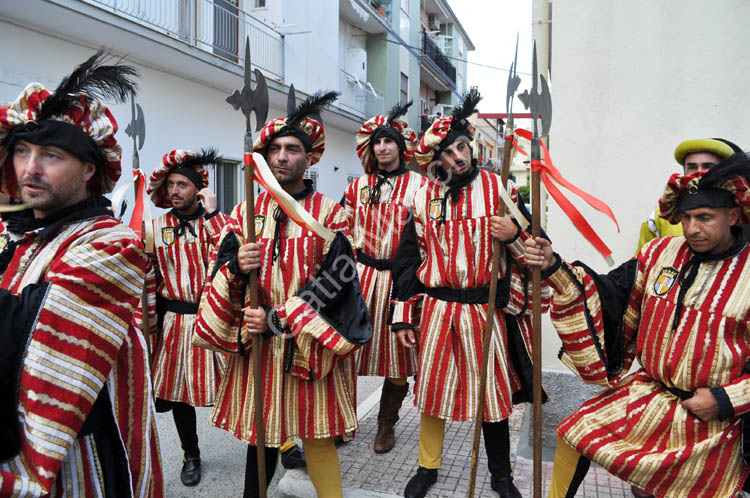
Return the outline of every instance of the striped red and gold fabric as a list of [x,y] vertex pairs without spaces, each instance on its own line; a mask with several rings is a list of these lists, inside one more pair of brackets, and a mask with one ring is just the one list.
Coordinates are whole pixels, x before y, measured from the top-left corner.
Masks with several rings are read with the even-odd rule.
[[[356,376],[353,352],[356,347],[341,338],[299,294],[301,288],[311,283],[319,265],[323,262],[331,243],[287,219],[278,222],[277,203],[265,192],[256,198],[254,227],[257,240],[262,244],[259,277],[259,304],[273,309],[278,316],[277,326],[286,333],[262,339],[262,369],[266,446],[276,447],[293,438],[319,439],[356,431],[357,425],[355,396]],[[250,351],[252,338],[241,329],[242,310],[249,302],[245,280],[230,270],[230,264],[222,261],[223,249],[233,240],[245,244],[245,202],[235,208],[223,233],[218,256],[219,266],[204,288],[193,343],[199,346],[230,354],[210,423],[229,432],[246,443],[255,444],[254,373]],[[348,235],[346,212],[338,203],[318,193],[311,193],[297,201],[317,220],[328,229]],[[356,271],[352,262],[352,274],[356,279]]]
[[[594,279],[580,267],[564,264],[548,280],[554,291],[551,317],[564,346],[563,360],[584,381],[607,387],[600,394],[589,400],[557,427],[560,437],[571,446],[615,475],[656,496],[682,497],[735,496],[742,487],[749,470],[742,457],[743,422],[739,416],[750,411],[750,375],[745,370],[750,353],[750,247],[742,241],[734,252],[721,259],[696,259],[683,237],[666,237],[654,240],[645,246],[632,263],[632,290],[622,300],[625,306],[620,340],[623,353],[620,363],[605,346],[614,342],[604,334],[603,312],[618,304],[601,298]],[[675,390],[693,392],[702,387],[722,389],[732,406],[727,419],[704,422],[683,406]],[[681,288],[680,273],[689,263],[698,266],[694,281],[687,289],[679,307]],[[592,330],[587,327],[586,309],[592,318]],[[635,359],[640,366],[628,375]],[[585,290],[585,298],[578,289],[578,284]]]
[[[416,192],[427,181],[425,177],[410,171],[386,179],[379,187],[379,202],[373,202],[373,190],[378,182],[378,175],[370,174],[360,177],[349,185],[344,194],[344,203],[356,252],[380,260],[391,260],[395,257],[398,246],[406,225]],[[392,284],[391,270],[377,268],[363,264],[360,259],[357,265],[362,292],[369,311],[373,332],[372,340],[357,351],[358,374],[396,378],[405,378],[416,374],[416,352],[403,347],[390,329]]]
[[[487,304],[473,304],[441,300],[426,294],[417,295],[406,301],[394,301],[393,324],[402,323],[419,327],[419,363],[415,402],[420,411],[434,417],[459,421],[472,420],[476,412],[481,361],[482,339],[486,324]],[[481,289],[489,286],[493,244],[489,229],[489,217],[496,214],[500,176],[480,169],[472,182],[459,190],[457,200],[450,197],[448,185],[428,181],[416,194],[414,202],[414,219],[421,260],[416,277],[428,288],[447,288],[455,290]],[[531,327],[527,271],[517,263],[525,251],[524,240],[530,235],[521,231],[517,238],[505,245],[499,279],[511,272],[507,304],[496,312],[487,385],[495,388],[487,390],[484,422],[496,422],[506,419],[512,411],[512,394],[521,389],[520,379],[509,357],[505,313],[517,315],[517,322],[528,354],[531,359]],[[549,299],[549,288],[544,286],[542,300],[545,307]],[[514,257],[508,269],[506,251]],[[517,189],[512,189],[512,199],[517,200]]]
[[[198,305],[208,269],[210,257],[228,220],[227,216],[219,212],[210,216],[204,214],[197,218],[186,222],[190,227],[179,229],[180,219],[170,211],[147,224],[146,247],[155,262],[157,270],[156,293],[160,299]],[[197,315],[165,310],[161,318],[161,328],[156,335],[152,366],[154,389],[157,397],[164,400],[186,403],[195,406],[213,406],[221,375],[226,363],[225,356],[191,345]],[[155,326],[158,321],[155,316],[151,321]]]
[[0,281],[0,287],[19,297],[25,289],[40,285],[47,286],[31,325],[31,335],[22,357],[17,411],[21,437],[20,453],[0,465],[0,496],[104,496],[102,456],[98,454],[93,434],[78,436],[101,392],[107,392],[109,403],[104,405],[105,416],[116,424],[115,444],[121,444],[126,463],[129,485],[122,494],[138,497],[165,496],[145,340],[134,319],[134,312],[141,295],[148,258],[134,233],[111,216],[99,216],[63,223],[51,236],[41,237],[41,229],[23,234],[11,234],[18,243]]

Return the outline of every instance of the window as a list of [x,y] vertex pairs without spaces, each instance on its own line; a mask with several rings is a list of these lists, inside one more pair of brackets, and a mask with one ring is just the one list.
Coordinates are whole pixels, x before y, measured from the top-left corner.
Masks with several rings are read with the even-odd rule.
[[238,62],[239,46],[239,38],[238,13],[237,0],[215,0],[213,4],[214,17],[213,20],[214,29],[213,38],[213,53],[232,62]]
[[224,159],[217,162],[215,170],[216,174],[216,187],[217,203],[219,210],[226,214],[230,214],[233,208],[242,201],[244,201],[242,187],[244,176],[239,161],[235,161]]
[[303,178],[312,180],[312,187],[314,191],[317,191],[317,182],[318,174],[317,170],[313,170],[309,168],[305,171],[304,176],[305,177]]
[[265,8],[266,6],[266,0],[254,0],[254,8],[258,9],[259,8]]
[[408,76],[401,72],[400,83],[400,104],[403,105],[408,102]]

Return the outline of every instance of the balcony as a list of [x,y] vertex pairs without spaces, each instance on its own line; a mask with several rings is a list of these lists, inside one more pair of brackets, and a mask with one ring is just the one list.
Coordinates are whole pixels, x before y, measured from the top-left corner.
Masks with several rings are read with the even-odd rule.
[[339,10],[340,16],[349,23],[364,31],[369,35],[382,34],[388,32],[390,28],[390,3],[377,2],[370,0],[339,0]]
[[420,66],[423,79],[432,87],[442,91],[452,90],[456,88],[456,68],[443,53],[436,43],[426,32],[422,32],[422,53],[420,59]]
[[357,115],[362,118],[368,118],[376,114],[384,114],[384,97],[369,82],[363,81],[342,69],[340,79],[340,87],[343,93],[337,102],[338,106],[343,108]]
[[280,82],[284,80],[284,37],[273,28],[240,9],[228,0],[174,0],[170,2],[162,0],[82,0],[85,2],[113,13],[118,16],[138,23],[215,55],[227,61],[240,65],[244,64],[243,46],[245,37],[250,36],[251,54],[253,65],[261,69],[267,76]]

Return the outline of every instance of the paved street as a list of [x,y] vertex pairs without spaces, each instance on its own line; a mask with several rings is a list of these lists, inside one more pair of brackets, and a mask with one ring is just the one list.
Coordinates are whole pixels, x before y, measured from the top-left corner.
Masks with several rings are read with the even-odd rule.
[[[359,378],[358,399],[361,408],[367,409],[360,420],[360,427],[355,440],[338,448],[346,497],[362,496],[368,492],[379,492],[384,496],[401,496],[407,481],[416,470],[419,423],[419,412],[414,408],[411,393],[407,398],[401,412],[402,417],[397,427],[397,445],[389,454],[377,455],[371,450],[377,424],[377,401],[382,380],[377,378]],[[168,497],[181,498],[210,497],[234,498],[242,495],[246,446],[225,432],[206,424],[211,408],[198,409],[198,422],[204,479],[194,488],[186,488],[178,481],[182,458],[171,414],[159,414],[158,420]],[[447,423],[442,466],[437,483],[432,487],[428,497],[457,497],[466,496],[471,455],[472,427],[471,423]],[[624,498],[630,496],[629,487],[600,468],[593,465],[577,496],[585,498]],[[528,459],[514,456],[514,470],[515,482],[524,496],[532,497],[532,462]],[[497,496],[490,488],[486,457],[482,446],[478,472],[477,497]],[[519,438],[526,405],[522,405],[511,417],[511,445],[514,455]],[[270,497],[293,496],[279,492],[278,482],[286,475],[280,464],[269,493]],[[544,497],[552,470],[552,462],[545,462],[543,472],[545,483]],[[305,473],[295,471],[286,476],[287,481],[305,479]]]

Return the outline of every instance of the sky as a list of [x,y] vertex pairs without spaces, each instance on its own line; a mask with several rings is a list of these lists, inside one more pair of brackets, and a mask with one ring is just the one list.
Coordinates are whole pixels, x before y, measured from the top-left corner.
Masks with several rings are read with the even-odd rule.
[[[531,0],[447,0],[476,49],[468,53],[467,86],[477,86],[484,98],[478,107],[481,113],[506,112],[506,90],[509,70],[514,58],[517,33],[519,41],[517,71],[521,79],[518,94],[531,87],[532,48]],[[517,98],[512,108],[516,112],[526,112],[521,102]],[[502,68],[502,70],[486,68],[476,64]]]

